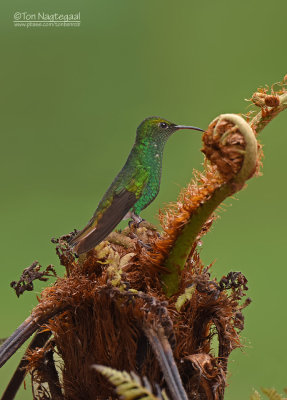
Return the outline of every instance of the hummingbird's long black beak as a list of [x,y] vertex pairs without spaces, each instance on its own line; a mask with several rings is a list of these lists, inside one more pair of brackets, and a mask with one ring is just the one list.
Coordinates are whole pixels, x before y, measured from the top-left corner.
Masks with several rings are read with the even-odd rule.
[[179,125],[175,125],[175,128],[178,129],[188,129],[195,130],[203,132],[206,132],[200,128],[192,126]]

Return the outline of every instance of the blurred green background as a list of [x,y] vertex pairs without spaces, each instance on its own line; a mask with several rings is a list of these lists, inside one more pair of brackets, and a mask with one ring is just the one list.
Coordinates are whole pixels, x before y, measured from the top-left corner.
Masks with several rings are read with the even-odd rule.
[[[180,124],[192,124],[205,128],[218,113],[248,111],[244,98],[249,98],[258,86],[280,81],[287,72],[286,37],[287,1],[252,0],[239,2],[227,1],[167,1],[161,0],[129,1],[107,0],[88,2],[69,0],[29,1],[16,0],[0,4],[1,56],[1,117],[0,121],[1,143],[1,328],[0,337],[7,337],[26,317],[37,302],[36,296],[46,284],[38,283],[35,290],[18,299],[9,286],[10,281],[18,279],[23,269],[37,259],[42,265],[58,262],[50,239],[82,227],[89,220],[99,200],[124,162],[133,144],[136,126],[147,116],[158,115]],[[206,264],[216,260],[212,273],[219,278],[233,269],[242,271],[249,280],[249,296],[254,300],[245,312],[246,327],[242,335],[245,348],[231,353],[226,400],[248,399],[253,388],[275,386],[280,392],[287,385],[286,362],[287,349],[286,334],[286,215],[286,176],[285,157],[287,114],[286,110],[264,130],[260,137],[265,152],[264,175],[249,182],[248,187],[225,207],[213,229],[203,241],[202,258]],[[142,215],[155,223],[158,210],[168,202],[175,200],[181,187],[189,182],[193,168],[201,169],[201,135],[181,130],[171,138],[166,147],[161,190],[158,197]],[[17,11],[59,13],[81,12],[81,28],[17,28],[13,26],[13,14]],[[0,370],[1,393],[11,376],[21,356],[21,350]],[[16,399],[32,399],[31,393],[21,389]]]

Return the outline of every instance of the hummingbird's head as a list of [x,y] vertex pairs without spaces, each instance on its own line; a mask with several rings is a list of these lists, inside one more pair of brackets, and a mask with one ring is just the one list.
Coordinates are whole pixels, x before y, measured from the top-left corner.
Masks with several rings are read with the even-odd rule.
[[190,129],[204,132],[204,130],[196,127],[190,126],[178,125],[171,122],[165,119],[158,117],[148,117],[141,123],[137,129],[137,141],[143,141],[148,140],[165,142],[174,132],[180,129]]

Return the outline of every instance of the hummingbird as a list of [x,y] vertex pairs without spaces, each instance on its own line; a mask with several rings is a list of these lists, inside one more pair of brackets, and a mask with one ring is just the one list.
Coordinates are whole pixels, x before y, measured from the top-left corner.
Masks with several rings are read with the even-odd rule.
[[155,199],[158,194],[160,187],[163,153],[164,147],[169,137],[175,132],[180,129],[187,129],[205,132],[201,129],[193,126],[178,125],[159,117],[147,117],[137,128],[135,142],[125,164],[108,189],[99,203],[97,208],[93,216],[86,226],[67,241],[77,255],[87,252],[93,248],[108,236],[121,220],[131,218],[134,223],[138,226],[143,219],[139,216],[140,212],[144,209]]

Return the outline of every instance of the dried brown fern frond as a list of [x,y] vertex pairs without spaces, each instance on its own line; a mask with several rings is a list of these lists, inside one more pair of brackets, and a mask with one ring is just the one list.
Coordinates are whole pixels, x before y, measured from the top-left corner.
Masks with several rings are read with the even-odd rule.
[[[51,381],[51,371],[55,371],[50,352],[54,352],[60,360],[57,368],[61,375],[61,391],[67,400],[73,400],[81,398],[90,399],[112,396],[112,389],[101,376],[95,376],[90,367],[95,362],[121,370],[132,370],[154,382],[159,382],[164,389],[162,370],[155,354],[149,344],[150,339],[147,333],[156,326],[161,326],[172,347],[175,361],[189,398],[198,388],[202,393],[203,398],[207,398],[211,392],[214,398],[223,398],[227,362],[230,352],[240,345],[238,333],[243,326],[240,301],[246,289],[246,281],[242,275],[237,273],[224,277],[219,281],[211,280],[209,271],[203,265],[197,253],[193,253],[190,267],[186,273],[186,282],[192,282],[194,288],[189,299],[177,310],[175,297],[167,302],[159,279],[151,270],[138,267],[138,254],[130,253],[126,247],[105,242],[77,261],[73,258],[64,242],[59,241],[57,249],[58,254],[67,269],[67,277],[57,279],[56,283],[43,291],[39,304],[33,311],[33,318],[38,321],[43,321],[44,316],[49,317],[43,328],[53,332],[53,347],[32,350],[26,358],[34,385],[36,399],[44,399],[47,394],[45,383],[50,387],[49,391],[56,390]],[[200,363],[197,354],[208,355],[212,372],[206,363],[204,376],[198,368]],[[219,338],[218,356],[213,355],[210,343],[214,334]],[[46,369],[48,352],[50,367]]]

